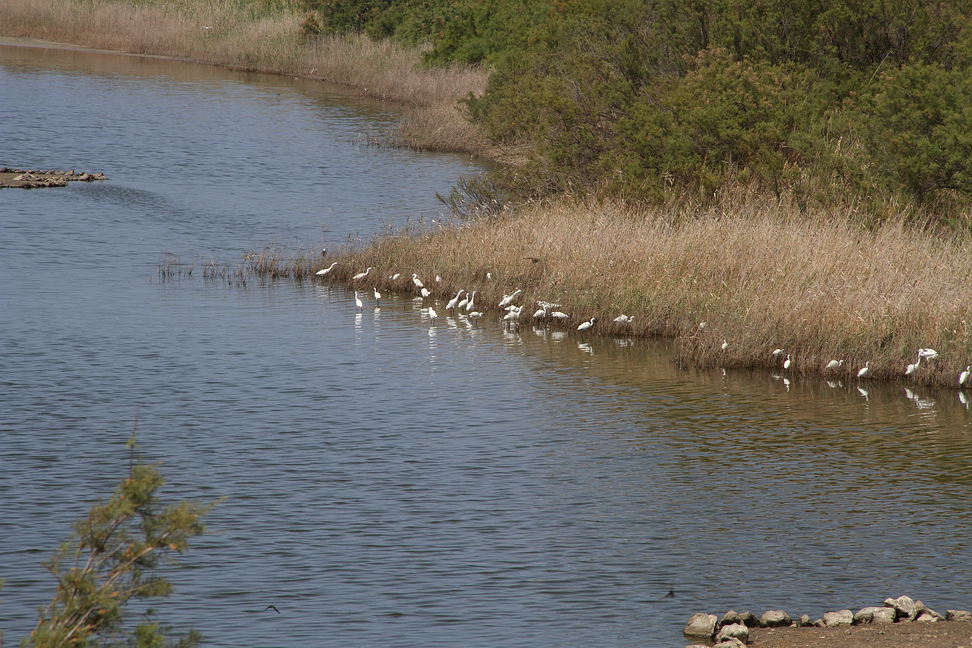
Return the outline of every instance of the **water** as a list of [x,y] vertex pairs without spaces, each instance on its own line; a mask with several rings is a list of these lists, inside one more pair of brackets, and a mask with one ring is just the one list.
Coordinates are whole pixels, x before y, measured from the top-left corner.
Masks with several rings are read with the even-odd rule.
[[907,394],[901,386],[833,385],[757,373],[679,372],[662,343],[582,337],[528,327],[506,333],[497,321],[440,320],[432,327],[420,302],[396,295],[358,310],[345,290],[311,282],[234,286],[193,278],[161,282],[156,271],[170,253],[186,262],[231,261],[261,246],[334,246],[393,226],[444,219],[434,195],[477,167],[467,159],[362,145],[397,117],[392,109],[304,81],[243,74],[158,60],[0,46],[0,165],[104,171],[111,180],[55,190],[0,190],[0,578],[0,625],[12,644],[28,633],[55,586],[41,565],[95,500],[111,493],[128,464],[124,446],[137,416],[141,453],[169,476],[168,498],[224,499],[208,517],[208,531],[170,574],[178,590],[158,611],[176,629],[198,628],[211,646],[680,646],[684,624],[693,613],[783,608],[796,615],[879,603],[885,596],[913,595],[937,609],[972,607],[972,549],[967,538],[972,502],[972,431],[968,409],[953,391]]

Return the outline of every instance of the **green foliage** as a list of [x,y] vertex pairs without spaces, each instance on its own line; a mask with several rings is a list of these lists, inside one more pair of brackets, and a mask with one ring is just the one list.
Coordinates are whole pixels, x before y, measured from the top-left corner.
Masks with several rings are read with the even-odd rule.
[[74,537],[63,545],[45,566],[58,580],[57,596],[41,612],[37,626],[23,645],[41,648],[113,645],[133,645],[139,648],[156,648],[173,645],[184,647],[197,645],[202,637],[192,631],[174,644],[166,636],[167,628],[155,622],[143,622],[129,632],[125,625],[125,606],[130,600],[166,597],[172,592],[171,583],[152,573],[169,555],[187,552],[190,539],[204,532],[202,517],[213,506],[184,501],[163,507],[156,494],[166,481],[155,467],[137,463],[130,466],[130,472],[108,501],[95,503],[86,517],[75,524]]

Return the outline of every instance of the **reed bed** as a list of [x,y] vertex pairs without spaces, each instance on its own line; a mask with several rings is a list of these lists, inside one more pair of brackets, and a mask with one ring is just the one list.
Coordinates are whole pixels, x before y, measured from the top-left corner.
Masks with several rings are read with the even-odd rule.
[[300,34],[303,17],[295,6],[282,3],[263,13],[236,0],[214,0],[208,3],[171,1],[138,3],[121,0],[6,0],[0,4],[0,36],[30,38],[137,54],[160,55],[243,70],[307,77],[348,86],[365,95],[410,106],[410,116],[404,128],[391,135],[397,144],[419,148],[487,154],[487,143],[463,119],[457,107],[458,100],[485,91],[487,72],[471,66],[423,68],[420,50],[404,48],[388,40],[376,41],[363,36],[328,36],[305,38]]
[[[610,202],[597,204],[566,200],[432,232],[388,234],[359,249],[346,249],[326,261],[340,261],[328,278],[347,281],[370,265],[378,270],[359,284],[412,293],[411,274],[417,272],[438,299],[448,299],[461,289],[478,291],[477,309],[494,309],[503,296],[521,288],[522,322],[530,321],[537,300],[559,303],[572,318],[562,325],[574,329],[580,322],[596,316],[595,330],[605,334],[675,337],[676,359],[681,365],[780,368],[787,355],[792,359],[791,374],[852,378],[869,361],[869,378],[904,379],[905,365],[915,362],[919,347],[933,347],[942,355],[906,379],[921,383],[958,386],[956,377],[972,360],[972,259],[968,240],[907,223],[903,216],[871,231],[841,217],[782,208],[774,199],[748,196],[739,204],[727,200],[689,215]],[[621,313],[634,317],[634,324],[622,325],[612,320]],[[824,368],[831,359],[845,361],[838,371]],[[311,271],[325,266],[315,259]],[[771,355],[776,348],[785,350],[782,356]]]

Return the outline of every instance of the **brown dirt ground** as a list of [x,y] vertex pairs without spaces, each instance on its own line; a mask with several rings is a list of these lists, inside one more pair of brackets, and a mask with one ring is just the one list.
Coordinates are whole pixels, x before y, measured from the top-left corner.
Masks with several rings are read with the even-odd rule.
[[753,648],[972,648],[972,621],[940,621],[885,624],[875,624],[827,628],[808,627],[804,628],[752,628],[748,647]]

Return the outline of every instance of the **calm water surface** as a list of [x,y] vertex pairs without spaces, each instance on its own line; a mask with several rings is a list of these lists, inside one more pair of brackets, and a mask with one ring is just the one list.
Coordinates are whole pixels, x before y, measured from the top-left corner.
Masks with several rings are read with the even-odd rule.
[[208,530],[172,574],[178,590],[159,613],[177,628],[197,627],[213,646],[680,646],[685,622],[693,612],[782,608],[796,615],[879,603],[884,597],[910,594],[938,609],[972,607],[972,431],[968,409],[956,392],[906,393],[902,386],[838,385],[750,373],[684,373],[672,367],[663,344],[577,337],[530,327],[507,333],[494,321],[439,320],[433,327],[421,303],[395,296],[357,311],[349,292],[317,283],[229,286],[193,278],[160,283],[157,266],[172,253],[186,261],[233,260],[264,245],[329,247],[391,227],[443,219],[435,195],[477,168],[464,158],[364,146],[368,135],[395,122],[394,110],[313,83],[147,59],[0,46],[0,166],[104,171],[111,180],[61,189],[0,191],[0,578],[0,625],[12,645],[28,633],[55,586],[41,565],[95,500],[109,494],[126,469],[125,443],[137,415],[142,453],[167,473],[169,498],[226,498],[208,518]]

